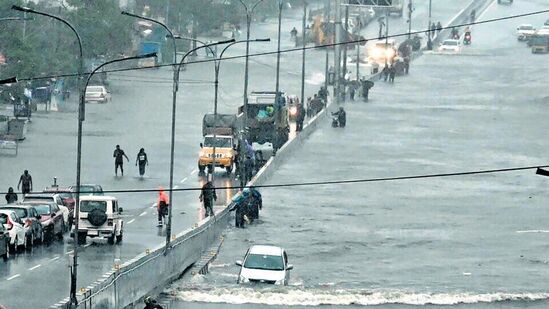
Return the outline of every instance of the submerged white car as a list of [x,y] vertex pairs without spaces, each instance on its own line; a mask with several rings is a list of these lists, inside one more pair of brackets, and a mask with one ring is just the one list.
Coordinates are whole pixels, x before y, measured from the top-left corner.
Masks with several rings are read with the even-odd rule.
[[449,39],[442,42],[439,48],[439,52],[450,52],[459,53],[461,48],[461,45],[459,40]]
[[531,24],[522,24],[517,27],[517,39],[520,41],[522,41],[526,40],[534,34],[536,30]]
[[275,246],[259,245],[254,245],[248,249],[244,258],[244,261],[236,261],[236,265],[241,266],[237,282],[238,284],[247,283],[262,283],[280,285],[287,285],[290,277],[290,272],[293,268],[293,266],[289,264],[287,255],[284,249]]

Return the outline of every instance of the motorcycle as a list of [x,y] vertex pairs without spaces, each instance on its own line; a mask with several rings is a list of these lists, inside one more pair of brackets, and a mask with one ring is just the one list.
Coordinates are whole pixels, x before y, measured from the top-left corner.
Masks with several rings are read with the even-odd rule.
[[464,37],[463,41],[464,45],[470,45],[471,43],[471,33],[467,32],[466,32],[464,36]]
[[337,116],[333,116],[332,119],[332,127],[336,128],[339,127],[340,127],[339,121]]

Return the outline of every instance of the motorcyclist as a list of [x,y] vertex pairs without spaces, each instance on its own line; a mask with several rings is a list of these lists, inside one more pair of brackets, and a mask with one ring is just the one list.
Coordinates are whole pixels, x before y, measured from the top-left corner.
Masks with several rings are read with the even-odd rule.
[[467,28],[464,33],[464,44],[470,44],[471,42],[471,32],[469,28]]
[[294,40],[297,36],[298,31],[297,30],[294,26],[293,28],[290,32],[292,40],[293,38]]
[[346,123],[346,112],[345,112],[343,107],[340,107],[338,111],[331,114],[334,116],[337,116],[338,123],[339,127],[345,127]]
[[459,39],[459,32],[454,26],[451,31],[451,35],[454,40],[457,36]]

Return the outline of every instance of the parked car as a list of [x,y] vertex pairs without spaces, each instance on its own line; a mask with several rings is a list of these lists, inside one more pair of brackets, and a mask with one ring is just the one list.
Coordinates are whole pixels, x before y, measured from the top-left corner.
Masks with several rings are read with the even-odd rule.
[[44,239],[44,231],[42,225],[40,221],[40,216],[32,205],[18,204],[20,205],[13,205],[5,206],[0,209],[13,210],[23,222],[24,224],[23,226],[25,230],[26,243],[30,246],[26,248],[29,249],[37,243],[43,243]]
[[59,194],[64,205],[64,206],[68,207],[70,212],[72,213],[74,211],[75,199],[73,192],[72,192],[70,187],[48,187],[43,190],[43,193],[54,193]]
[[236,261],[236,265],[241,266],[237,281],[237,283],[263,283],[279,285],[287,285],[290,277],[290,272],[293,268],[293,266],[289,264],[287,255],[284,249],[275,246],[259,245],[251,246],[246,253],[243,261]]
[[10,246],[10,239],[8,230],[5,228],[3,224],[0,224],[0,255],[5,263],[9,258],[10,256],[9,244]]
[[108,196],[83,196],[80,200],[79,216],[78,220],[78,230],[73,232],[73,236],[76,235],[78,243],[86,243],[86,236],[93,237],[103,237],[107,238],[109,244],[118,243],[122,241],[123,233],[123,222],[121,214],[123,210],[118,204],[117,198]]
[[81,184],[80,186],[80,190],[78,190],[76,186],[71,186],[69,187],[73,193],[79,191],[81,196],[90,196],[88,195],[97,196],[103,196],[103,190],[101,186],[96,184]]
[[54,193],[31,193],[24,196],[23,202],[33,201],[44,202],[42,201],[52,202],[56,203],[61,211],[64,223],[63,227],[65,228],[65,231],[69,229],[72,224],[74,215],[72,211],[66,206],[65,206],[62,198],[60,194]]
[[0,222],[8,232],[10,238],[10,242],[9,249],[11,253],[15,253],[20,246],[26,249],[27,245],[26,241],[25,232],[22,221],[13,210],[8,210],[0,209]]
[[101,86],[97,85],[98,86],[90,86],[86,87],[85,96],[85,102],[90,102],[107,103],[110,99],[110,94],[107,90],[105,86]]
[[63,215],[59,207],[56,203],[52,202],[42,201],[34,201],[30,202],[24,202],[20,204],[23,205],[33,206],[39,216],[39,220],[42,225],[44,233],[44,239],[47,241],[53,241],[56,237],[61,240],[63,237],[63,233],[65,230]]

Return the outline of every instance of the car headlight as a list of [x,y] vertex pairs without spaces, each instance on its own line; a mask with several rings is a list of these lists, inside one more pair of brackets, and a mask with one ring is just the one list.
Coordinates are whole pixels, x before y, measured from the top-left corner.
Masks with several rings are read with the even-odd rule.
[[239,278],[239,283],[249,283],[249,279],[245,277],[240,275]]

